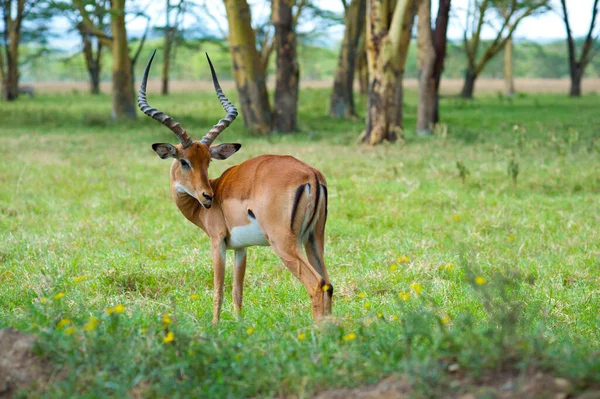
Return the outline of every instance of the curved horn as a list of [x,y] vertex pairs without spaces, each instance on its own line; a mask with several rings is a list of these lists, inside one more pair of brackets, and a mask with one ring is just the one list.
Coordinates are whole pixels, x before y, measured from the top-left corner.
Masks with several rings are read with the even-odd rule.
[[211,71],[214,87],[217,95],[223,107],[226,112],[226,116],[219,121],[200,141],[202,143],[208,146],[210,146],[220,133],[224,130],[234,121],[238,114],[238,110],[236,108],[225,96],[218,81],[217,76],[211,61],[207,53],[206,55]]
[[166,126],[174,133],[183,146],[183,148],[187,148],[193,144],[193,140],[180,125],[180,124],[164,113],[152,107],[147,103],[146,94],[146,88],[149,71],[156,52],[155,49],[146,67],[138,94],[138,106],[145,114]]

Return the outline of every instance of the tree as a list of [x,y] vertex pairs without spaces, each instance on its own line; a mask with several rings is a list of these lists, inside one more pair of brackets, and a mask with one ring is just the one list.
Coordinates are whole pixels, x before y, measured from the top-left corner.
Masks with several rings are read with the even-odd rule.
[[105,46],[111,48],[112,52],[112,110],[111,115],[113,119],[127,118],[136,119],[136,112],[133,68],[140,54],[148,32],[149,24],[147,24],[144,34],[140,40],[137,51],[132,55],[130,53],[125,22],[126,8],[126,0],[110,0],[110,36],[106,35],[103,29],[94,23],[87,8],[89,2],[82,0],[73,0],[74,7],[79,12],[81,19],[81,26],[84,32],[95,37]]
[[[87,32],[83,24],[80,20],[76,25],[82,39],[82,48],[90,80],[90,90],[92,94],[100,94],[100,89],[101,60],[103,47],[102,41]],[[106,18],[109,15],[108,0],[98,0],[93,5],[93,11],[89,13],[91,19],[95,26],[106,33],[108,29]]]
[[229,36],[234,76],[239,97],[241,111],[246,127],[258,133],[265,133],[271,131],[271,118],[272,118],[266,86],[265,69],[262,64],[260,55],[256,47],[256,38],[251,23],[250,9],[246,0],[224,0],[229,26]]
[[366,18],[367,30],[367,52],[369,75],[369,86],[366,124],[366,128],[360,139],[364,143],[373,145],[386,141],[395,142],[398,137],[398,133],[402,128],[402,80],[407,51],[409,46],[412,26],[418,1],[412,0],[399,0],[395,3],[388,0],[367,0],[367,14]]
[[450,8],[450,0],[440,0],[435,28],[431,28],[431,0],[421,0],[418,12],[418,34],[417,41],[419,52],[418,60],[419,66],[419,98],[417,122],[417,134],[422,135],[431,134],[431,128],[434,124],[439,122],[439,87],[445,59],[447,38],[447,32]]
[[[461,97],[469,99],[473,97],[475,81],[489,61],[505,47],[506,41],[510,39],[521,21],[532,14],[548,10],[548,0],[473,0],[470,4],[467,14],[466,24],[464,28],[463,41],[464,51],[467,57],[467,64]],[[481,49],[482,44],[481,35],[483,27],[487,24],[496,31],[496,37],[492,40],[485,43],[485,48]],[[486,17],[495,12],[499,17],[488,22]]]
[[513,39],[511,38],[506,41],[504,51],[504,70],[505,90],[505,96],[509,97],[513,97],[515,94],[515,89],[513,71]]
[[296,2],[295,0],[272,0],[272,21],[275,28],[275,46],[277,54],[277,66],[275,96],[273,114],[273,130],[277,132],[291,132],[297,130],[297,111],[299,76],[300,71],[297,59],[296,46],[296,36],[294,18],[292,12],[292,8]]
[[13,101],[18,97],[19,93],[18,85],[19,81],[19,48],[22,36],[23,22],[25,17],[30,13],[36,2],[32,0],[1,0],[0,5],[2,16],[3,28],[0,43],[4,46],[4,51],[0,50],[0,79],[2,82],[2,97],[8,101]]
[[597,39],[593,37],[593,33],[599,8],[599,0],[594,0],[592,8],[592,15],[589,30],[582,47],[581,57],[577,60],[576,52],[576,48],[569,21],[566,0],[561,0],[562,12],[564,22],[567,34],[568,56],[571,82],[570,92],[570,96],[575,97],[581,96],[581,82],[586,68],[592,59],[594,54],[592,50]]
[[345,13],[345,29],[333,86],[329,115],[335,117],[342,118],[355,117],[356,115],[353,94],[353,84],[355,72],[355,66],[358,59],[359,46],[359,39],[363,30],[366,7],[366,0],[351,0],[349,6],[345,0],[343,2]]

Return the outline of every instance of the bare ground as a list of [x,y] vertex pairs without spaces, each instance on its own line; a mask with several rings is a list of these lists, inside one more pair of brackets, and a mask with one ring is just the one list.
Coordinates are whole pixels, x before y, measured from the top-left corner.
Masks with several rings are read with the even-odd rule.
[[[537,373],[489,375],[478,380],[474,380],[467,378],[457,378],[445,392],[442,388],[439,393],[431,394],[432,397],[438,397],[450,399],[470,399],[485,398],[508,399],[528,399],[532,398],[541,399],[600,399],[600,390],[589,390],[577,393],[575,388],[568,380],[554,377],[546,373],[538,372]],[[377,384],[350,389],[337,389],[325,391],[317,395],[314,399],[406,399],[422,396],[415,393],[411,384],[407,379],[402,377],[393,376],[385,379]]]
[[43,387],[47,383],[50,374],[48,364],[34,354],[33,348],[35,337],[10,328],[0,330],[0,399],[11,398],[21,390],[28,387],[33,386]]
[[[558,399],[600,399],[600,389],[577,392],[575,387],[568,380],[554,377],[544,372],[531,372],[527,373],[493,373],[478,379],[474,379],[456,373],[446,392],[438,390],[439,394],[434,394],[435,397],[462,399],[490,398],[507,399],[547,398]],[[0,331],[0,399],[7,399],[16,396],[22,389],[33,388],[38,392],[43,392],[50,379],[50,365],[34,353],[35,337],[10,328]],[[391,376],[374,385],[369,385],[351,389],[335,389],[324,391],[314,397],[316,399],[403,399],[416,396],[411,381],[401,376]]]
[[[517,92],[536,93],[568,93],[570,84],[569,79],[540,79],[516,78],[515,83]],[[24,83],[23,85],[33,86],[38,93],[55,93],[86,92],[88,88],[88,82],[40,82],[38,83]],[[174,81],[169,84],[172,92],[188,92],[213,90],[212,82],[206,81]],[[476,94],[504,92],[504,81],[500,79],[479,79],[476,83]],[[454,95],[459,94],[463,83],[462,79],[443,79],[441,83],[441,93],[445,95]],[[582,86],[584,93],[600,93],[600,78],[584,79]],[[301,81],[301,86],[308,88],[329,88],[333,83],[329,81]],[[418,81],[414,79],[405,79],[404,84],[405,88],[414,89],[418,88]],[[150,81],[148,91],[153,92],[159,92],[160,81]],[[111,88],[110,82],[102,82],[100,91],[110,94]],[[221,83],[225,90],[231,90],[235,84],[231,81],[225,81]],[[269,86],[273,87],[272,81]]]

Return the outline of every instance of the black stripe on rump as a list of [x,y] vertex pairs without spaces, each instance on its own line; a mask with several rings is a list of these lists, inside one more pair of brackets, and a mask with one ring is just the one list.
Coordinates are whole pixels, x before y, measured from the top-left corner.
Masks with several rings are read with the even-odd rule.
[[292,210],[291,218],[291,222],[290,226],[292,231],[293,231],[293,226],[299,203],[302,194],[304,190],[306,185],[310,186],[310,184],[304,184],[298,187],[296,191]]
[[310,228],[318,211],[318,206],[320,198],[320,186],[318,178],[316,174],[315,173],[316,184],[316,188],[315,203],[313,213],[307,225],[307,228]]
[[325,221],[327,220],[328,210],[328,193],[327,186],[323,185],[320,186],[323,188],[325,197]]
[[319,270],[323,271],[323,267],[320,261],[318,254],[315,238],[313,233],[311,232],[308,239],[310,245],[314,255],[316,261],[319,267]]

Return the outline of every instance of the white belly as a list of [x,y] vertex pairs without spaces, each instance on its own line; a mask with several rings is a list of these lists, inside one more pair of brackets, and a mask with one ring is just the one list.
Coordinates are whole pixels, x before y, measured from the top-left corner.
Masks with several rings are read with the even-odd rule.
[[249,224],[242,226],[234,227],[230,232],[229,240],[227,242],[227,248],[241,248],[251,246],[268,246],[269,244],[256,220],[257,219],[249,218],[250,222]]

